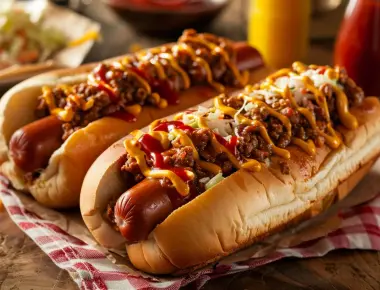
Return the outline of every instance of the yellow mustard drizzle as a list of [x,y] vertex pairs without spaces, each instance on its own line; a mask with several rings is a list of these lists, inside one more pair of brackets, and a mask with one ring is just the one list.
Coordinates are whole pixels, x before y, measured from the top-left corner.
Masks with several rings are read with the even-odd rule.
[[240,124],[251,125],[256,128],[259,132],[261,136],[265,141],[266,142],[272,146],[272,149],[274,153],[286,159],[290,159],[290,155],[289,151],[276,146],[271,139],[265,126],[263,123],[257,120],[252,120],[240,114],[236,116],[237,110],[234,109],[223,104],[222,99],[219,97],[215,98],[214,99],[214,106],[218,109],[222,111],[225,115],[229,115],[230,117],[237,118]]
[[[241,166],[240,162],[238,160],[230,151],[217,141],[215,135],[212,135],[211,143],[213,148],[217,153],[221,153],[224,152],[227,156],[228,158],[234,166],[236,168],[240,168]],[[209,128],[205,119],[201,117],[198,117],[198,124],[200,128],[204,128],[208,129]],[[255,166],[251,166],[257,168],[257,166],[261,168],[261,164],[259,162],[255,160],[256,161]],[[261,169],[257,170],[258,171]]]
[[132,105],[124,107],[124,110],[129,113],[135,116],[137,116],[141,113],[142,109],[141,105],[137,104],[133,104],[135,105]]
[[330,79],[338,79],[338,75],[336,71],[335,70],[331,68],[327,68],[325,72],[325,75]]
[[[128,153],[135,158],[138,165],[142,173],[145,177],[152,178],[168,178],[172,183],[175,188],[176,188],[177,192],[183,196],[187,196],[190,190],[188,185],[175,173],[169,170],[157,170],[155,169],[151,170],[146,163],[145,154],[138,146],[135,140],[128,139],[124,141],[124,145]],[[187,175],[192,179],[194,178],[194,174],[191,171],[185,170]]]
[[245,170],[257,172],[261,171],[262,165],[261,167],[261,163],[254,159],[249,159],[241,165],[241,168],[245,169]]
[[316,148],[314,143],[313,141],[309,139],[310,140],[305,141],[299,138],[293,137],[291,141],[293,142],[291,143],[299,147],[311,156],[315,156],[316,152]]
[[[65,108],[59,108],[57,107],[52,93],[52,89],[46,86],[42,87],[43,98],[44,98],[52,114],[58,116],[62,121],[69,122],[74,117],[74,113],[72,108],[71,107]],[[86,102],[85,100],[79,100],[78,96],[73,95],[70,89],[70,87],[66,86],[61,86],[61,88],[66,92],[64,93],[68,95],[68,99],[73,101],[80,108],[85,111],[89,109],[93,106],[94,101],[91,99]]]
[[160,57],[169,61],[171,65],[181,76],[184,83],[184,89],[188,89],[189,88],[191,84],[190,82],[190,78],[186,72],[182,69],[176,60],[175,60],[173,55],[168,53],[162,53],[161,52]]
[[226,64],[231,70],[232,71],[235,78],[239,81],[240,85],[244,86],[247,83],[248,79],[248,72],[246,71],[241,74],[237,68],[237,67],[232,64],[230,60],[230,58],[227,52],[219,46],[204,38],[199,37],[201,36],[196,37],[190,36],[184,36],[180,38],[184,42],[191,42],[200,44],[207,47],[212,53],[212,54],[217,55],[217,54],[221,55],[224,60]]
[[324,111],[327,122],[330,122],[330,118],[329,111],[327,103],[326,98],[322,92],[314,86],[313,82],[312,81],[309,77],[304,76],[303,79],[306,89],[313,93],[316,101],[319,107],[321,107],[323,110]]
[[273,73],[266,78],[266,82],[272,84],[274,81],[275,80],[280,77],[287,76],[291,73],[291,69],[287,68],[283,68]]
[[163,65],[161,64],[157,58],[153,58],[149,60],[150,61],[148,62],[154,66],[159,79],[162,80],[166,79],[167,76],[166,76]]
[[[326,144],[334,149],[341,145],[341,140],[333,128],[329,116],[327,121],[326,132],[322,131],[318,126],[316,119],[313,113],[310,109],[299,106],[288,86],[281,90],[273,85],[275,79],[273,76],[279,77],[288,75],[299,77],[289,70],[282,70],[267,78],[260,86],[260,88],[274,91],[284,98],[290,101],[291,108],[295,109],[304,116],[309,123],[312,129],[325,138]],[[214,99],[214,106],[210,108],[207,113],[214,112],[218,109],[224,115],[230,116],[239,124],[251,125],[256,129],[264,140],[272,146],[274,153],[284,158],[290,159],[290,151],[275,146],[269,135],[265,125],[261,122],[257,120],[252,120],[239,113],[240,111],[225,105],[222,100],[226,96],[222,95]],[[291,136],[292,124],[289,118],[269,106],[264,102],[251,95],[254,89],[251,87],[237,97],[247,102],[251,102],[258,107],[262,107],[266,109],[268,113],[278,119],[284,126],[291,139],[291,143],[297,146],[311,156],[316,156],[316,147],[312,139],[306,140]],[[335,86],[333,87],[337,100],[337,108],[339,117],[344,126],[350,129],[356,129],[359,123],[354,115],[350,114],[347,97],[341,89]],[[242,162],[224,146],[219,142],[213,133],[211,141],[213,149],[218,153],[225,152],[234,167],[238,169],[242,168],[247,170],[260,171],[262,166],[260,162],[254,159],[247,159]],[[148,171],[144,158],[138,155],[138,162],[142,163],[142,171],[145,176],[155,178],[167,177],[171,180],[177,191],[184,195],[184,192],[188,192],[187,184],[181,180],[173,178],[173,172],[165,170],[159,171]],[[214,174],[221,172],[221,168],[213,164],[199,160],[199,154],[196,149],[189,136],[181,130],[175,129],[171,131],[180,141],[181,145],[187,146],[191,146],[193,150],[193,156],[197,163]],[[328,117],[328,109],[326,101],[326,96],[317,89],[309,78],[302,77],[306,89],[312,92],[316,98],[319,105],[325,110]],[[183,120],[185,113],[189,120],[194,120],[197,124],[199,128],[209,128],[205,115],[200,116],[191,112],[178,113],[174,118],[176,120]],[[150,124],[150,134],[155,138],[160,141],[164,148],[170,147],[169,135],[165,132],[156,132],[152,130],[162,121],[158,120]],[[144,154],[136,149],[132,150],[127,148],[127,151],[133,156],[137,156],[134,154]],[[297,71],[305,71],[306,67],[300,63],[296,63]],[[335,71],[328,69],[324,72],[332,77],[336,77]],[[140,135],[135,132],[135,140]],[[126,146],[133,146],[126,143]]]
[[171,133],[178,137],[180,140],[181,145],[185,146],[189,146],[192,148],[193,152],[193,156],[196,162],[197,163],[203,168],[210,172],[211,172],[216,175],[222,171],[220,167],[212,163],[200,160],[199,154],[194,145],[192,141],[188,135],[182,131],[177,129],[172,129]]
[[170,139],[169,141],[168,133],[163,131],[152,131],[148,133],[150,134],[150,135],[161,143],[161,145],[164,149],[165,150],[169,148],[170,144]]
[[[139,149],[136,141],[144,134],[141,130],[136,130],[131,133],[135,140],[125,140],[124,145],[128,153],[135,158],[144,176],[152,178],[161,178],[165,177],[168,178],[179,193],[184,196],[188,195],[190,189],[186,182],[185,182],[173,172],[169,170],[160,170],[158,169],[150,170],[147,166],[145,158],[145,153]],[[189,136],[181,130],[175,129],[171,130],[170,133],[162,131],[154,131],[154,128],[162,122],[166,121],[156,120],[149,127],[149,134],[154,138],[160,142],[164,150],[168,149],[170,145],[169,134],[173,135],[180,140],[179,141],[182,146],[190,146],[196,163],[201,167],[215,175],[223,171],[220,167],[212,163],[201,160],[198,152]],[[187,175],[192,179],[194,175],[190,170],[186,170]]]
[[[169,179],[178,192],[185,196],[189,193],[189,185],[176,175],[176,174],[169,170],[162,170],[158,169],[150,170],[147,166],[145,158],[145,153],[138,148],[134,140],[126,140],[124,144],[129,154],[135,158],[144,176],[154,178],[161,178],[165,177]],[[196,163],[201,167],[214,174],[215,175],[223,171],[220,167],[212,163],[200,160],[199,154],[189,136],[181,130],[173,129],[170,133],[179,139],[180,144],[183,146],[190,146]],[[170,147],[169,133],[163,131],[153,131],[159,122],[155,122],[150,128],[149,134],[160,142],[165,151]],[[140,131],[133,132],[135,140],[139,139],[144,133]],[[194,177],[193,172],[186,170],[187,175],[192,178]]]
[[271,115],[275,117],[281,121],[281,122],[285,127],[288,133],[288,135],[291,135],[291,123],[289,119],[285,116],[272,108],[264,102],[260,100],[254,98],[247,95],[242,94],[241,96],[248,101],[258,106],[259,107],[264,107],[269,113]]
[[189,54],[193,61],[203,68],[206,73],[206,79],[209,84],[217,91],[219,92],[223,92],[225,91],[225,87],[221,84],[213,80],[212,72],[209,64],[202,58],[197,56],[194,50],[190,46],[185,43],[178,43],[172,48],[173,52],[179,53],[181,51],[185,51]]
[[[225,92],[225,87],[221,83],[214,81],[213,74],[209,63],[201,57],[197,56],[195,50],[187,42],[204,45],[213,55],[219,55],[224,59],[226,66],[230,69],[234,76],[242,87],[248,82],[249,76],[248,70],[240,72],[234,63],[232,63],[229,55],[225,49],[217,45],[202,34],[194,36],[182,36],[177,43],[170,47],[170,52],[165,52],[159,47],[148,50],[144,52],[139,52],[135,53],[134,57],[127,57],[118,62],[114,62],[112,66],[126,72],[134,78],[139,84],[154,100],[154,104],[160,108],[164,108],[168,105],[167,100],[161,98],[158,93],[152,93],[152,89],[147,80],[142,77],[131,69],[135,60],[141,64],[149,64],[153,66],[160,80],[164,80],[168,79],[164,66],[159,59],[164,59],[169,63],[171,68],[178,73],[183,81],[183,89],[188,89],[191,85],[190,75],[180,66],[178,54],[184,52],[191,57],[192,61],[196,63],[202,68],[205,73],[207,82],[216,90],[220,93]],[[58,115],[60,119],[67,122],[71,121],[74,116],[73,108],[57,108],[52,100],[52,92],[46,93],[46,89],[43,94],[51,114]],[[111,85],[96,77],[94,72],[89,74],[87,82],[93,86],[101,85],[106,88],[117,96],[115,89]],[[78,104],[81,109],[85,111],[90,109],[94,105],[94,100],[90,99],[85,103]],[[77,101],[75,96],[70,98],[75,102]]]
[[[290,100],[290,102],[293,108],[294,108],[304,116],[310,125],[312,129],[317,131],[318,133],[319,134],[325,138],[326,142],[330,147],[335,149],[336,148],[341,144],[341,140],[340,139],[330,125],[329,133],[332,135],[325,134],[327,133],[321,131],[317,125],[317,123],[314,115],[311,110],[299,106],[296,101],[288,86],[287,85],[283,91],[282,91],[278,89],[277,90],[282,96],[284,98]],[[313,152],[313,148],[309,147],[306,152]],[[309,146],[313,146],[315,147],[314,143],[311,141],[312,142],[308,142]],[[329,119],[328,124],[330,124],[330,120]],[[305,148],[305,146],[304,146],[300,148]],[[325,98],[324,95],[323,98]]]
[[[307,119],[313,130],[315,130],[324,138],[326,142],[330,147],[335,149],[339,147],[342,141],[341,140],[338,136],[333,128],[332,128],[330,119],[329,114],[326,98],[323,94],[318,96],[320,97],[318,98],[323,98],[324,101],[321,107],[324,108],[325,116],[328,117],[326,121],[327,121],[327,130],[329,134],[324,133],[326,132],[321,131],[319,127],[317,125],[315,117],[309,109],[305,108],[299,107],[293,96],[290,92],[290,89],[288,95],[292,100],[291,102],[302,115]],[[314,87],[313,86],[313,91],[316,92],[320,92],[319,90]],[[317,97],[317,103],[320,104]],[[309,88],[311,88],[311,86],[309,83]]]
[[334,87],[333,89],[336,95],[337,99],[337,107],[338,115],[343,125],[349,129],[353,130],[357,128],[358,126],[358,122],[355,116],[352,115],[349,111],[348,101],[347,97],[343,91]]
[[[292,69],[298,73],[299,74],[307,70],[307,66],[304,64],[298,61],[297,61],[292,64]],[[313,66],[315,65],[311,65],[310,68],[315,69],[319,67]]]
[[152,94],[151,87],[148,82],[147,80],[146,80],[136,73],[128,68],[128,65],[126,65],[122,62],[120,66],[119,63],[115,63],[113,64],[114,68],[116,66],[122,70],[133,76],[133,78],[137,80],[143,88],[148,94]]
[[[254,171],[260,171],[261,169],[261,163],[256,160],[250,160],[242,165],[240,163],[234,154],[233,154],[216,139],[215,135],[212,135],[211,143],[213,148],[216,152],[220,153],[224,152],[227,156],[227,157],[231,162],[234,166],[236,168],[241,168],[244,164],[244,168]],[[196,116],[198,117],[193,117],[198,120],[198,126],[201,128],[209,129],[209,128],[206,121],[204,117]]]

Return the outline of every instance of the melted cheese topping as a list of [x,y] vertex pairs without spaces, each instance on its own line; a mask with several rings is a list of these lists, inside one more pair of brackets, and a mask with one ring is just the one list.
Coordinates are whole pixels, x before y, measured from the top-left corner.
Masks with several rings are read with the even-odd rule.
[[[195,44],[207,48],[212,55],[220,55],[238,83],[243,86],[247,83],[249,75],[248,70],[240,73],[236,65],[231,60],[230,56],[224,48],[215,44],[202,34],[198,34],[193,36],[182,36],[177,43],[171,46],[169,52],[165,52],[160,48],[155,48],[142,52],[135,53],[134,57],[127,57],[120,61],[112,63],[111,67],[127,72],[137,83],[139,87],[143,88],[154,101],[155,105],[160,108],[165,108],[168,104],[167,100],[163,98],[157,93],[153,92],[148,80],[145,79],[133,70],[134,67],[139,67],[136,63],[136,58],[139,65],[143,64],[153,66],[159,80],[164,81],[169,79],[164,66],[167,65],[179,75],[182,80],[184,90],[191,87],[190,73],[184,70],[180,65],[179,61],[181,54],[185,54],[190,57],[193,62],[197,64],[205,74],[207,82],[220,93],[225,92],[225,87],[220,83],[214,80],[214,78],[211,66],[205,59],[197,55],[196,51],[190,44]],[[64,108],[57,108],[52,91],[45,88],[43,91],[43,96],[51,114],[56,115],[62,120],[69,123],[74,117],[75,113],[69,105]],[[89,74],[87,84],[105,88],[107,93],[109,92],[117,98],[119,97],[117,89],[112,87],[108,80],[97,77],[96,71]],[[94,104],[94,99],[90,97],[86,103],[73,93],[72,87],[68,87],[65,91],[68,100],[73,101],[83,112],[91,109]],[[137,117],[142,110],[132,110],[131,114]],[[165,60],[165,65],[161,61]]]

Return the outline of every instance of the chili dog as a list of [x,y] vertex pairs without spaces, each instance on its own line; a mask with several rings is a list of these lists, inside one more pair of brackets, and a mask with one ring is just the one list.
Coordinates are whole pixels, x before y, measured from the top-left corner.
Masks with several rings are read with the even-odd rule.
[[229,40],[209,34],[199,34],[192,30],[186,30],[177,42],[142,51],[123,57],[79,68],[48,73],[28,80],[11,89],[1,100],[0,111],[2,121],[0,130],[1,168],[16,188],[29,192],[42,204],[55,208],[76,206],[79,201],[79,192],[85,173],[97,156],[111,144],[134,129],[144,126],[156,118],[161,117],[211,98],[215,92],[237,90],[266,74],[261,57],[257,51],[245,43],[235,43]]
[[173,274],[197,268],[259,241],[283,228],[306,219],[325,209],[329,201],[344,198],[356,183],[363,177],[380,153],[380,103],[377,97],[365,97],[363,92],[347,75],[344,69],[337,67],[307,65],[297,62],[290,68],[279,70],[257,84],[247,86],[243,92],[235,94],[223,94],[194,108],[164,119],[158,119],[142,130],[137,130],[114,144],[98,157],[87,173],[81,190],[80,205],[82,216],[88,228],[99,243],[108,248],[126,248],[130,260],[135,267],[146,272],[158,274]]

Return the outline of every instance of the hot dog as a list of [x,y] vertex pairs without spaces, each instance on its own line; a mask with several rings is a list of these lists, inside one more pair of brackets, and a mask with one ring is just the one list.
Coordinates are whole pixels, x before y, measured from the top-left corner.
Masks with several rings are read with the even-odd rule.
[[12,136],[9,143],[10,156],[16,165],[25,172],[31,172],[46,167],[51,156],[62,144],[62,138],[63,132],[62,127],[62,123],[59,119],[52,115],[33,122],[17,130]]
[[87,173],[81,191],[80,206],[83,219],[97,241],[106,248],[126,248],[130,260],[137,269],[156,274],[174,274],[200,267],[254,243],[286,227],[310,218],[330,205],[331,200],[344,198],[369,169],[380,153],[380,103],[377,97],[365,97],[363,92],[347,75],[344,68],[310,65],[295,62],[292,67],[277,71],[259,83],[247,86],[243,92],[236,94],[223,94],[201,105],[169,117],[155,121],[145,128],[134,132],[114,144],[98,157]]
[[262,77],[266,72],[265,68],[255,70],[263,65],[262,59],[256,50],[245,43],[235,43],[229,40],[209,34],[199,34],[193,30],[186,30],[177,42],[138,52],[134,54],[96,64],[86,65],[80,68],[48,73],[28,80],[11,89],[1,100],[0,111],[3,120],[0,129],[1,169],[8,177],[16,188],[29,192],[41,203],[50,207],[70,207],[78,205],[80,188],[86,171],[97,156],[111,144],[134,129],[140,128],[156,118],[164,116],[211,98],[215,93],[241,89],[245,84]]
[[173,210],[173,205],[165,189],[161,186],[160,181],[152,179],[145,179],[124,193],[118,200],[118,206],[115,207],[115,220],[122,235],[132,242],[137,242],[146,238],[158,223],[164,220]]

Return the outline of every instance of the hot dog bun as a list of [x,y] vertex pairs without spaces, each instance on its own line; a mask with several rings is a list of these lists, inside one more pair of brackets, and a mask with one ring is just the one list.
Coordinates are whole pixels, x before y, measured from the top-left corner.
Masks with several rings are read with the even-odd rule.
[[[279,162],[282,158],[274,155],[270,167],[263,167],[260,172],[250,173],[243,170],[239,170],[193,200],[173,212],[149,234],[149,238],[126,246],[128,256],[134,266],[146,272],[157,274],[173,274],[180,270],[198,268],[245,247],[295,222],[307,219],[326,208],[333,199],[343,199],[362,178],[380,154],[380,103],[376,97],[366,98],[361,106],[352,108],[351,113],[357,118],[359,125],[356,130],[348,130],[342,127],[337,128],[345,144],[334,150],[326,146],[317,149],[315,157],[310,156],[295,146],[288,147],[292,157],[289,162],[290,174],[281,173]],[[97,241],[105,247],[114,248],[125,247],[126,241],[106,220],[103,215],[109,201],[125,191],[125,183],[119,173],[120,165],[119,159],[125,150],[122,139],[110,147],[97,159],[88,172],[81,191],[81,212],[87,226]],[[210,101],[201,105],[206,107],[211,105]]]
[[[77,131],[70,136],[59,149],[54,152],[49,161],[49,165],[32,184],[26,184],[24,177],[25,173],[9,158],[9,141],[15,131],[36,120],[34,111],[37,105],[38,98],[41,94],[41,87],[77,83],[86,80],[87,75],[97,64],[88,64],[75,69],[58,70],[40,75],[27,80],[15,86],[4,95],[0,103],[0,155],[1,171],[9,178],[16,189],[23,190],[32,194],[37,201],[46,206],[56,208],[64,208],[77,206],[79,201],[79,194],[83,179],[87,170],[96,157],[113,143],[133,130],[144,126],[156,119],[202,102],[215,94],[214,90],[209,87],[195,87],[180,93],[180,104],[161,109],[150,107],[144,107],[136,122],[128,123],[119,119],[108,117],[100,119]],[[270,71],[267,67],[263,67],[250,73],[250,82],[256,81],[266,76]]]

